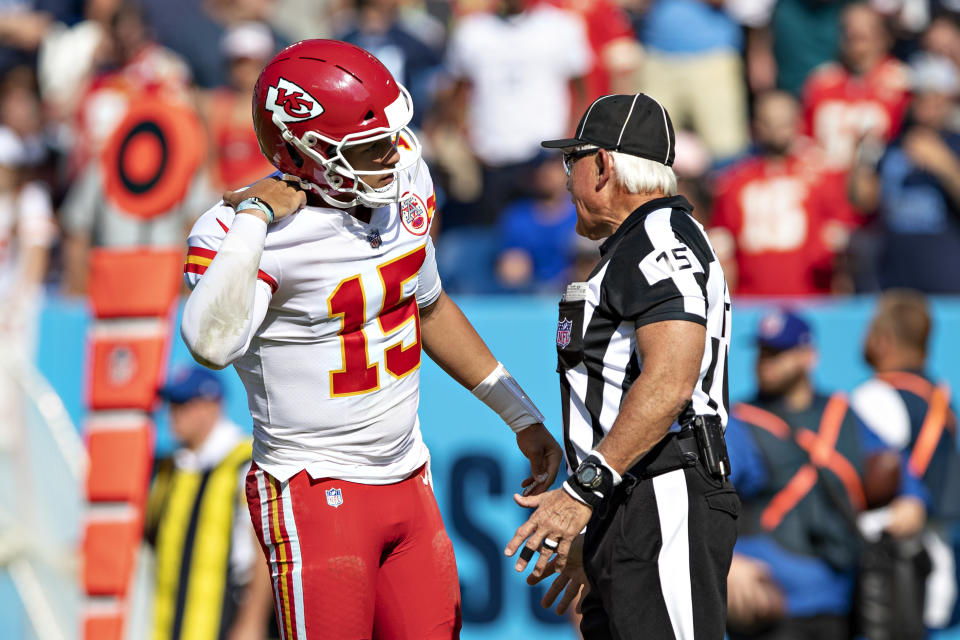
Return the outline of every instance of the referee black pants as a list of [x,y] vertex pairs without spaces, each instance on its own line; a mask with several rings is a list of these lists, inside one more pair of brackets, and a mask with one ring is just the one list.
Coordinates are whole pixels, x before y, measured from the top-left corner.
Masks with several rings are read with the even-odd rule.
[[[726,616],[726,581],[736,537],[736,522],[740,508],[740,500],[730,482],[714,479],[698,464],[637,481],[627,479],[619,486],[607,508],[596,513],[587,528],[584,545],[584,566],[591,588],[582,605],[581,631],[586,640],[723,640]],[[676,455],[675,446],[658,447],[653,452],[663,456]]]

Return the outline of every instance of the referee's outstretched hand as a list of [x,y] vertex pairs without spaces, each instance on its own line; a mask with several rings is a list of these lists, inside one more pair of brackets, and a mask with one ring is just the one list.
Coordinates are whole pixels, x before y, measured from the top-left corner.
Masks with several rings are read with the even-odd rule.
[[524,496],[514,493],[514,500],[521,506],[536,509],[526,522],[519,527],[505,549],[506,556],[513,556],[521,546],[525,546],[515,566],[517,572],[523,572],[533,554],[539,551],[540,555],[533,570],[530,575],[534,578],[539,578],[544,575],[552,554],[556,554],[554,566],[556,570],[563,571],[566,566],[572,543],[579,535],[590,519],[592,511],[589,506],[573,498],[562,488],[538,495]]

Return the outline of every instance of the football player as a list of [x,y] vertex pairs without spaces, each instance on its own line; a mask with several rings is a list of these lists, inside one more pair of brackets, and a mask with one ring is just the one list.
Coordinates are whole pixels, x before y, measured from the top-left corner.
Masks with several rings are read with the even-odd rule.
[[245,386],[254,429],[253,464],[247,479],[247,501],[272,575],[277,614],[284,640],[335,638],[447,639],[459,636],[460,598],[454,554],[432,492],[428,451],[421,436],[417,414],[422,348],[450,375],[496,411],[516,433],[518,447],[531,463],[531,476],[522,483],[531,494],[544,492],[555,478],[563,453],[542,423],[543,416],[487,348],[455,303],[441,289],[430,232],[436,202],[430,172],[420,158],[420,145],[408,125],[412,116],[411,96],[370,53],[347,43],[309,39],[282,50],[263,70],[253,91],[253,121],[262,151],[279,172],[225,198],[200,218],[190,234],[185,273],[192,290],[183,315],[182,334],[196,360],[216,369],[233,363]]

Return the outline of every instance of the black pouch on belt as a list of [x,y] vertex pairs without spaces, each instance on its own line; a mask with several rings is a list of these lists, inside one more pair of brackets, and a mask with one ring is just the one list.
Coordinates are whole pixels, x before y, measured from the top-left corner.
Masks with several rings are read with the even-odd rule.
[[714,415],[708,416],[698,415],[691,422],[691,427],[695,435],[703,464],[710,475],[720,479],[729,476],[731,470],[720,417]]

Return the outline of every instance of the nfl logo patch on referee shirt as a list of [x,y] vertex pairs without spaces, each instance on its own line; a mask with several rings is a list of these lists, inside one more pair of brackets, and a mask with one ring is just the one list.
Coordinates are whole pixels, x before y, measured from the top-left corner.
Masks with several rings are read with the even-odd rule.
[[342,492],[340,488],[332,488],[325,491],[327,504],[335,508],[339,506],[343,503]]
[[556,343],[559,348],[565,348],[571,343],[571,333],[573,322],[565,318],[564,318],[558,322]]

